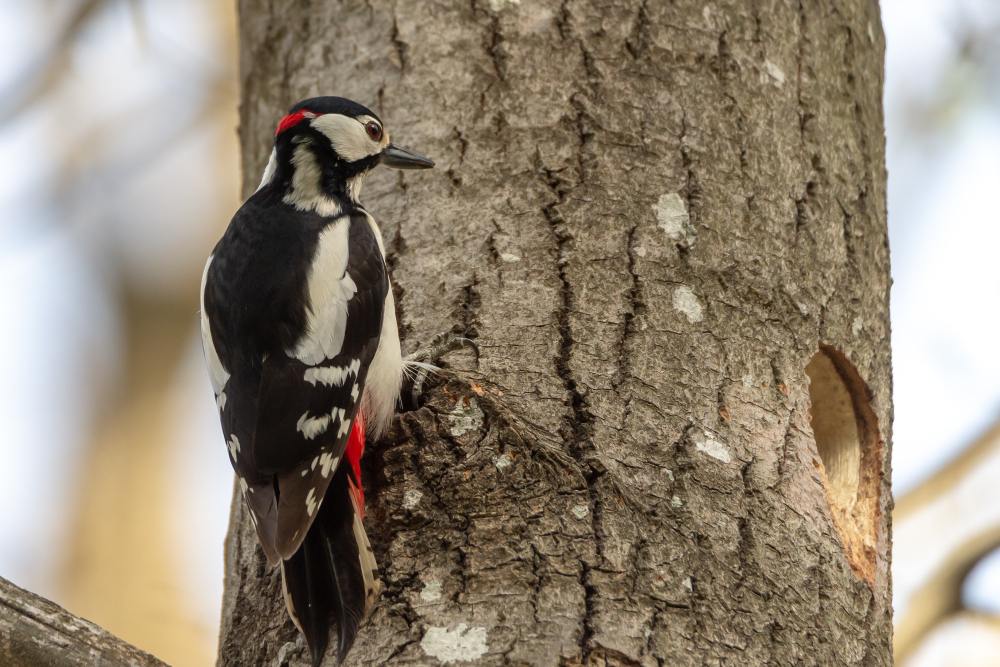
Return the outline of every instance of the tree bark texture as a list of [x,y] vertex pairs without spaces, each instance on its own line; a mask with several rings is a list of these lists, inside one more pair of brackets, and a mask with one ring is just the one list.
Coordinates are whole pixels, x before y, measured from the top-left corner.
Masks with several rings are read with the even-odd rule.
[[[884,146],[881,108],[883,39],[876,1],[632,2],[621,0],[473,0],[469,3],[361,1],[281,3],[240,0],[242,129],[246,192],[257,186],[276,121],[295,100],[315,94],[341,94],[373,106],[395,140],[435,157],[437,169],[417,174],[377,173],[363,198],[384,230],[404,342],[411,352],[448,329],[472,338],[478,349],[449,353],[441,379],[366,457],[371,507],[366,521],[387,590],[348,659],[349,664],[885,665],[891,662],[889,439],[891,416]],[[298,664],[306,658],[284,611],[276,572],[267,570],[241,506],[236,504],[227,551],[227,586],[220,651],[222,664]]]
[[9,667],[35,667],[42,665],[53,667],[86,667],[107,665],[137,667],[158,667],[166,665],[151,655],[134,647],[90,622],[75,616],[55,604],[0,578],[0,664]]

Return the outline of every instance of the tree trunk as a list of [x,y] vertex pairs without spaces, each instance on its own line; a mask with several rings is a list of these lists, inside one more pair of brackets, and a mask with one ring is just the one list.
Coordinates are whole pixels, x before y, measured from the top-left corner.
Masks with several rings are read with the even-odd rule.
[[[883,42],[877,3],[870,0],[640,3],[620,0],[294,3],[241,0],[242,138],[247,193],[257,185],[276,121],[292,102],[313,94],[339,94],[374,106],[395,140],[435,157],[437,170],[415,174],[379,173],[367,186],[365,201],[384,229],[405,347],[412,351],[449,328],[474,340],[479,350],[449,353],[442,379],[367,455],[369,530],[387,589],[347,661],[352,664],[410,663],[691,665],[760,664],[885,665],[891,662],[889,443],[891,418],[884,149],[881,105]],[[219,662],[226,664],[297,664],[306,657],[282,605],[278,573],[267,569],[240,504],[234,505]]]

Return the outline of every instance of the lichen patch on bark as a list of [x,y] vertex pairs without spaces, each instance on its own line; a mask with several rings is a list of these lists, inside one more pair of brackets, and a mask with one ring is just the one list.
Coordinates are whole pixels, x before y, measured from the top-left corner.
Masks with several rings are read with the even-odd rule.
[[678,311],[682,313],[690,323],[699,323],[703,318],[704,309],[699,299],[692,289],[684,284],[676,288],[673,293],[672,300],[673,307]]
[[681,242],[685,247],[691,245],[695,239],[695,235],[690,223],[690,218],[684,201],[678,192],[670,192],[660,196],[657,201],[652,207],[659,227],[671,241]]
[[452,628],[432,626],[428,628],[420,644],[422,649],[427,655],[436,659],[443,664],[447,664],[459,662],[471,662],[483,656],[489,649],[487,643],[487,630],[483,627],[470,627],[463,622]]

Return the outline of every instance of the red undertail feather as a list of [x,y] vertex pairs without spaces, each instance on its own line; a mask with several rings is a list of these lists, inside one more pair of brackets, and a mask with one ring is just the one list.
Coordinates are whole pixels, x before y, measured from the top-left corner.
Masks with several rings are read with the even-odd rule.
[[362,520],[365,515],[365,500],[360,466],[360,462],[365,450],[365,420],[360,410],[355,419],[348,441],[345,452],[345,456],[352,470],[356,484],[351,484],[352,490],[355,494],[357,503]]

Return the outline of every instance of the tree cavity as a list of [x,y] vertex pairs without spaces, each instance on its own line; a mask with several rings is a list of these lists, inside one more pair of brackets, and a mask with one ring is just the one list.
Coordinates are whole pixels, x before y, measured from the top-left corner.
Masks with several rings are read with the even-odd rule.
[[880,525],[881,451],[882,444],[876,417],[872,408],[870,390],[855,368],[843,353],[827,345],[822,345],[805,368],[809,381],[810,421],[819,455],[817,465],[831,511],[832,518],[842,543],[847,560],[856,575],[873,585],[875,577],[878,531]]

